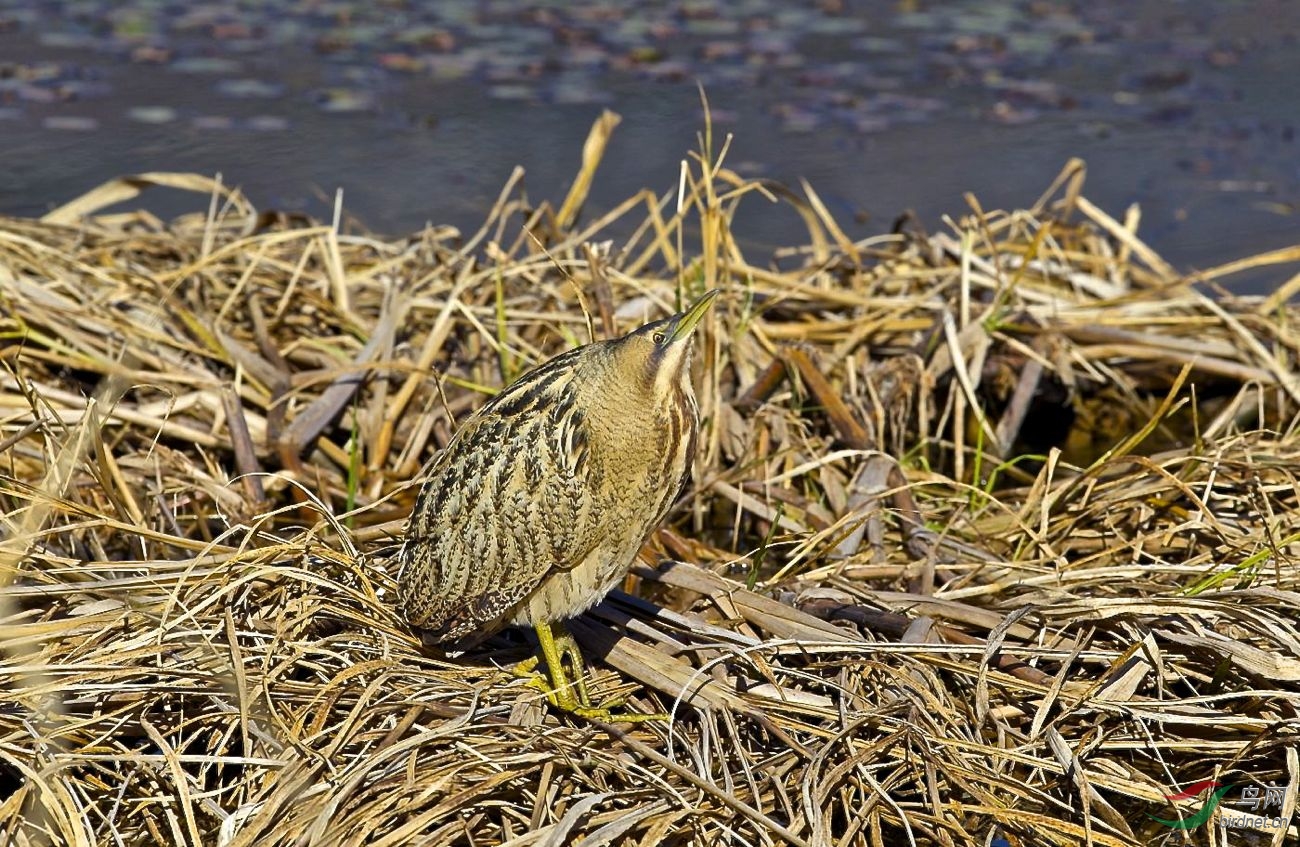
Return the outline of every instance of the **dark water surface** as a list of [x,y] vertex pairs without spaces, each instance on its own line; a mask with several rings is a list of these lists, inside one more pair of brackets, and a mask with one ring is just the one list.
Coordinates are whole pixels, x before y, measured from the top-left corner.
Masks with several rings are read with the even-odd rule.
[[[670,189],[702,123],[696,79],[706,87],[719,133],[736,134],[728,163],[747,175],[811,182],[852,237],[884,231],[905,208],[937,228],[940,214],[965,212],[962,193],[973,190],[987,209],[1031,204],[1072,155],[1089,162],[1088,196],[1118,217],[1130,202],[1142,204],[1144,237],[1178,267],[1189,269],[1300,242],[1295,213],[1300,196],[1296,125],[1300,118],[1300,2],[1125,0],[1071,3],[1022,0],[782,3],[766,0],[635,3],[447,2],[43,2],[0,0],[0,213],[37,215],[116,175],[151,170],[220,172],[258,205],[327,216],[333,191],[343,188],[346,210],[371,228],[396,235],[432,222],[475,228],[516,163],[526,168],[529,197],[559,201],[577,168],[587,128],[604,107],[623,115],[597,179],[589,215],[643,188]],[[764,210],[751,201],[737,225],[755,246],[798,242],[802,233],[794,213]],[[145,204],[164,215],[204,206],[197,199],[146,195]],[[1283,268],[1249,280],[1254,288],[1271,287],[1295,270]]]

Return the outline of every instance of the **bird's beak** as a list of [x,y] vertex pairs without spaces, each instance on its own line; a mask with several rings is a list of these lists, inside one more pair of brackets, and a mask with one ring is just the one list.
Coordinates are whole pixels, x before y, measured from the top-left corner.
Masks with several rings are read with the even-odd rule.
[[672,344],[689,337],[696,326],[708,310],[719,293],[720,289],[713,289],[706,293],[687,310],[679,315],[675,323],[668,343]]

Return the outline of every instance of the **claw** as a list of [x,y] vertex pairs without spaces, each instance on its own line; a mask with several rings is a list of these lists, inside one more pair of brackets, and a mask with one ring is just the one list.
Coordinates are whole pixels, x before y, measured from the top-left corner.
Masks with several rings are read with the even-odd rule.
[[[582,654],[573,636],[557,625],[558,635],[549,623],[539,622],[534,625],[540,646],[541,659],[545,661],[547,674],[543,674],[538,669],[540,662],[536,656],[519,663],[510,670],[513,675],[526,679],[528,686],[541,691],[553,707],[580,717],[595,721],[637,723],[658,720],[670,720],[667,714],[644,714],[613,711],[612,707],[622,706],[621,701],[607,706],[592,706],[586,685],[586,670]],[[564,661],[567,656],[573,678],[571,683],[566,676]]]

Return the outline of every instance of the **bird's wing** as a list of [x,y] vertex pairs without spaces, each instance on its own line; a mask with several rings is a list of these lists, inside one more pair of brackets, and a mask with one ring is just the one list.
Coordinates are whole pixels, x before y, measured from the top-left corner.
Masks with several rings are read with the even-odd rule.
[[602,484],[600,467],[590,460],[589,432],[584,415],[578,409],[558,407],[551,409],[551,420],[546,430],[546,451],[549,473],[525,470],[530,486],[541,488],[543,498],[533,508],[550,516],[546,551],[553,568],[570,570],[583,563],[599,543],[601,529],[593,501]]
[[554,391],[530,392],[529,403],[514,406],[496,401],[464,425],[433,470],[417,502],[402,553],[402,585],[408,619],[444,642],[489,633],[507,623],[507,616],[557,569],[570,569],[581,563],[598,543],[598,528],[590,505],[588,447],[585,420],[570,401],[568,386],[544,385]]

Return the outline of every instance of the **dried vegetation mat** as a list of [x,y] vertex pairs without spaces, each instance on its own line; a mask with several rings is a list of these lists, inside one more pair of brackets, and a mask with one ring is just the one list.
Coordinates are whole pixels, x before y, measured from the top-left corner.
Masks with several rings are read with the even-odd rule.
[[[429,228],[400,240],[255,211],[239,193],[202,178],[156,173],[114,182],[38,220],[0,219],[0,644],[0,843],[224,845],[1038,845],[1222,844],[1228,820],[1257,791],[1281,825],[1230,843],[1295,844],[1300,690],[1300,453],[1297,313],[1284,267],[1300,250],[1278,251],[1186,278],[1139,240],[1136,211],[1116,220],[1082,197],[1083,165],[1072,162],[1042,198],[1020,212],[970,210],[928,233],[910,221],[879,237],[851,241],[814,193],[740,179],[720,155],[697,153],[684,166],[679,191],[640,194],[596,221],[579,215],[610,119],[592,135],[574,191],[560,206],[529,203],[517,174],[478,233]],[[424,648],[395,615],[393,553],[424,465],[468,412],[524,369],[577,343],[627,329],[715,285],[725,291],[700,333],[694,370],[705,424],[692,484],[626,588],[572,627],[592,658],[598,695],[674,715],[671,722],[616,728],[558,716],[503,668],[532,649],[510,632],[454,659]],[[731,236],[750,205],[775,202],[807,229],[806,246],[758,255]],[[144,212],[103,211],[153,183],[199,192],[195,214],[164,224]],[[1277,273],[1277,293],[1253,300],[1211,290],[1244,268]],[[1232,788],[1213,807],[1206,779]]]

